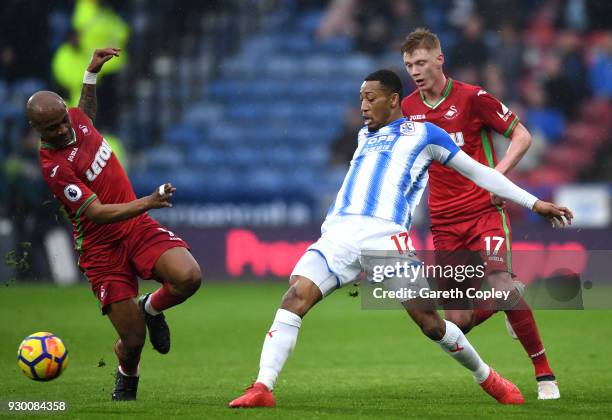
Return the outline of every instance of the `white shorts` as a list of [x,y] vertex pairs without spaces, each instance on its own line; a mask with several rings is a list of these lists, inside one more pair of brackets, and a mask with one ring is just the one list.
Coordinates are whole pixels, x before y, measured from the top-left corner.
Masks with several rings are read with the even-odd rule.
[[[369,272],[372,268],[372,259],[364,255],[369,251],[383,251],[390,250],[397,255],[397,247],[393,237],[399,238],[403,250],[412,249],[405,227],[386,220],[371,217],[355,215],[333,217],[322,225],[322,235],[318,241],[311,245],[297,263],[291,275],[298,275],[306,277],[315,283],[320,289],[324,297],[334,290],[354,281],[362,271]],[[416,260],[413,253],[411,259]],[[403,252],[408,258],[408,252]]]

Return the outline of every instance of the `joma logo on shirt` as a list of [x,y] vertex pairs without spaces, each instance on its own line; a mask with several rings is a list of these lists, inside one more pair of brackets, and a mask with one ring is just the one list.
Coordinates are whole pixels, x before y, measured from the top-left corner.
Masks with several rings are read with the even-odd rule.
[[86,174],[87,178],[90,182],[95,180],[97,176],[101,173],[103,169],[106,165],[112,154],[112,150],[105,140],[103,140],[101,145],[96,154],[94,160],[91,164],[89,169],[87,169]]

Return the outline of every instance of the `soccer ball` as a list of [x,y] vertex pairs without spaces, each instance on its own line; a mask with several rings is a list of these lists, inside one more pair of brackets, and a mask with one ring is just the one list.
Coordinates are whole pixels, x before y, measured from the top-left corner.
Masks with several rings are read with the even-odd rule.
[[17,364],[24,374],[31,379],[38,381],[48,381],[57,378],[67,366],[68,362],[68,352],[61,339],[48,332],[37,332],[26,337],[19,346],[17,356]]

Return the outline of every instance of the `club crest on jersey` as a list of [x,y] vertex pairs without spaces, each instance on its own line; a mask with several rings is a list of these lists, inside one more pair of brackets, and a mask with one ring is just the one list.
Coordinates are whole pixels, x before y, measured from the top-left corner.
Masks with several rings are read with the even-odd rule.
[[449,109],[444,115],[445,118],[447,119],[451,119],[455,118],[458,114],[458,110],[456,109],[455,105],[451,105]]
[[402,134],[413,134],[414,132],[414,124],[411,122],[404,122],[406,123],[402,123],[400,127],[400,130]]
[[94,181],[104,168],[112,155],[112,149],[104,139],[95,155],[95,157],[89,168],[86,172],[87,179],[91,182]]
[[64,194],[67,199],[72,202],[76,202],[80,199],[82,195],[82,191],[81,190],[77,185],[71,184],[67,185],[64,189]]
[[86,125],[82,124],[79,124],[78,128],[82,131],[85,136],[88,136],[90,134],[90,130],[89,129]]

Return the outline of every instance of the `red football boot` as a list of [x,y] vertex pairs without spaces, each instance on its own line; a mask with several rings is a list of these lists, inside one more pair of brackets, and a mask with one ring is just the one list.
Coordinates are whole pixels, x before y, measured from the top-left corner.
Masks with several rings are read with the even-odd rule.
[[228,403],[230,408],[242,408],[265,407],[275,407],[275,400],[271,391],[263,383],[257,382],[246,389],[245,393],[241,396]]
[[502,404],[524,404],[524,398],[519,389],[511,382],[501,376],[490,367],[490,374],[484,382],[480,384],[484,391],[486,392]]

